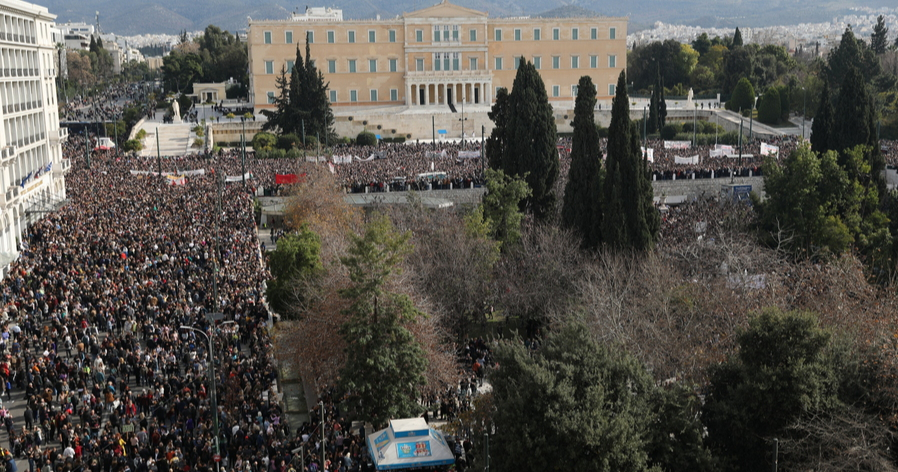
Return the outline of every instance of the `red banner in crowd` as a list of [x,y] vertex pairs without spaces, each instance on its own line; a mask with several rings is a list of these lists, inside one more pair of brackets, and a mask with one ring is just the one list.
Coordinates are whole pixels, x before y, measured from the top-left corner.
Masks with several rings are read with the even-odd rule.
[[276,174],[275,184],[294,184],[298,182],[298,178],[296,174]]

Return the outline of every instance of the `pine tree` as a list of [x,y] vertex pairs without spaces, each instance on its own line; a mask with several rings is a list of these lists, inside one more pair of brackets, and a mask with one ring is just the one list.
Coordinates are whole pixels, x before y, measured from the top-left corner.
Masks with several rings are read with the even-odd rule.
[[655,133],[658,129],[657,125],[659,120],[658,91],[656,83],[653,87],[649,105],[649,113],[648,120],[646,124],[646,133]]
[[883,15],[878,15],[877,22],[873,29],[873,32],[871,36],[871,42],[870,46],[873,52],[878,55],[884,54],[888,46],[887,38],[889,29],[885,24]]
[[610,246],[619,249],[630,248],[638,250],[650,250],[656,239],[660,224],[658,215],[652,204],[652,189],[646,162],[639,147],[638,134],[629,118],[629,102],[626,91],[626,73],[622,71],[619,78],[613,103],[607,150],[606,171],[602,187],[604,195],[603,207],[602,234],[604,242]]
[[659,72],[658,80],[659,100],[658,104],[659,110],[658,112],[659,120],[657,124],[657,127],[659,131],[666,125],[667,109],[665,95],[664,85],[664,81],[663,77]]
[[387,217],[381,216],[368,224],[362,236],[354,236],[347,255],[340,261],[348,269],[351,285],[340,294],[352,303],[346,311],[350,318],[339,330],[346,343],[346,362],[341,371],[341,385],[353,399],[361,419],[369,421],[377,428],[385,424],[389,419],[416,416],[421,412],[418,403],[419,388],[425,384],[424,373],[427,367],[425,352],[407,326],[425,315],[413,305],[408,296],[389,292],[385,289],[390,277],[400,271],[400,263],[410,250],[409,233],[397,233]]
[[263,131],[276,130],[283,134],[294,134],[298,136],[334,136],[333,128],[334,118],[327,95],[328,85],[324,83],[324,76],[316,67],[310,53],[309,39],[307,36],[305,59],[297,45],[295,64],[288,80],[284,69],[280,78],[276,79],[276,85],[280,93],[275,102],[275,110],[263,110],[262,113],[269,119],[263,126]]
[[873,106],[873,99],[864,77],[857,68],[849,67],[841,87],[834,115],[840,119],[834,122],[833,131],[833,148],[840,152],[839,163],[844,167],[850,163],[848,151],[859,145],[867,146],[866,160],[870,167],[870,173],[882,196],[885,194],[885,182],[882,174],[885,169],[885,164],[876,135],[875,120],[875,112]]
[[743,40],[741,32],[737,26],[733,37],[732,46],[733,48],[743,46]]
[[831,94],[828,82],[824,80],[820,101],[811,129],[811,133],[810,140],[813,151],[822,154],[834,148],[833,141],[833,132],[834,110],[831,99]]
[[576,231],[580,236],[585,247],[596,248],[601,242],[602,200],[601,185],[602,180],[601,169],[601,150],[599,146],[599,138],[594,117],[594,110],[596,102],[596,90],[590,76],[582,76],[579,81],[573,121],[573,140],[571,154],[571,165],[567,184],[565,190],[562,211],[562,221],[564,225]]
[[[554,207],[555,199],[553,188],[558,175],[557,136],[555,121],[543,81],[533,64],[522,59],[507,102],[507,119],[504,131],[504,155],[499,157],[502,170],[508,175],[524,177],[531,189],[533,195],[523,202],[525,206],[529,206],[538,219],[543,219],[549,216]],[[491,160],[497,157],[492,155]]]

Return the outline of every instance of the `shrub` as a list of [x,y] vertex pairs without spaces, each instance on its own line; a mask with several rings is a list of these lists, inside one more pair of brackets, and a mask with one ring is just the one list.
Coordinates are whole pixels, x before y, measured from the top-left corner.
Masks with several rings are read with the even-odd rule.
[[256,133],[251,142],[252,147],[257,151],[267,151],[271,150],[275,146],[277,142],[277,138],[274,134],[265,132],[259,132],[261,133]]
[[297,135],[293,134],[285,134],[277,137],[277,142],[276,147],[286,151],[292,149],[296,147],[302,143],[301,139]]
[[192,147],[196,148],[200,148],[204,146],[205,141],[201,138],[196,138],[193,142]]
[[298,149],[294,148],[290,148],[292,149],[287,150],[285,154],[285,158],[297,159],[301,158],[303,156],[303,152]]
[[743,77],[737,84],[729,101],[726,102],[726,109],[731,111],[748,110],[752,110],[755,94],[754,89],[748,79]]
[[672,123],[664,125],[661,130],[660,134],[662,139],[669,140],[674,139],[675,136],[682,131],[682,124],[678,123]]
[[203,126],[199,125],[196,125],[192,130],[196,135],[200,137],[204,136],[204,132],[205,130]]
[[122,149],[127,152],[138,151],[143,150],[143,145],[140,140],[136,139],[126,140],[123,144]]
[[403,136],[397,136],[393,138],[393,142],[396,143],[404,143],[406,140],[407,139]]
[[305,146],[309,148],[315,148],[318,144],[318,140],[316,136],[311,135],[307,135],[306,138],[305,142]]
[[145,129],[141,129],[136,133],[135,137],[136,139],[141,140],[145,138],[147,134],[146,130]]
[[758,107],[758,120],[763,123],[768,124],[775,124],[779,122],[781,114],[781,100],[777,88],[771,87],[761,98]]
[[368,145],[372,146],[377,144],[377,140],[376,136],[372,133],[364,131],[357,135],[356,140],[356,144],[362,146]]

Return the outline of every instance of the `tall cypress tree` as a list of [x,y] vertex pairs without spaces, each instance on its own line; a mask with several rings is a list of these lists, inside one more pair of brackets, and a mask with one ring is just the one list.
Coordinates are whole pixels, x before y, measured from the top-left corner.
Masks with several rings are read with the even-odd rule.
[[524,177],[532,191],[532,195],[522,203],[531,207],[535,216],[540,219],[548,218],[555,203],[555,196],[553,188],[559,172],[557,149],[557,132],[554,118],[543,81],[533,64],[522,58],[507,104],[508,117],[505,132],[505,152],[501,165],[506,174]]
[[602,199],[601,188],[601,152],[598,133],[595,122],[594,115],[596,100],[596,89],[590,77],[582,76],[578,84],[578,93],[575,104],[573,127],[573,140],[571,152],[571,164],[568,181],[565,190],[562,211],[562,221],[565,226],[574,230],[581,236],[584,247],[596,248],[601,242]]
[[655,133],[658,129],[657,124],[659,120],[658,98],[658,92],[657,83],[653,86],[649,106],[649,114],[646,126],[647,133]]
[[889,29],[885,24],[883,15],[878,15],[877,22],[873,29],[873,33],[871,35],[871,48],[875,54],[880,55],[885,53],[888,47],[888,33]]
[[838,121],[834,122],[833,131],[833,149],[840,152],[839,163],[845,168],[850,161],[848,151],[858,145],[863,145],[868,147],[865,157],[867,162],[870,166],[870,173],[882,196],[885,194],[885,183],[883,175],[885,164],[876,135],[875,114],[872,95],[861,72],[853,66],[848,69],[841,87],[835,110],[835,116],[839,117]]
[[508,108],[508,104],[509,94],[507,88],[503,87],[497,91],[495,102],[488,113],[488,117],[493,121],[494,127],[489,138],[488,137],[485,144],[487,157],[491,168],[496,169],[505,169],[504,160],[506,153],[506,131],[509,117]]
[[630,248],[638,250],[648,250],[654,245],[660,224],[657,212],[652,204],[652,189],[646,162],[639,148],[638,134],[629,117],[629,102],[626,91],[626,73],[622,71],[619,78],[613,103],[611,123],[609,129],[605,178],[603,183],[604,203],[602,230],[604,242],[617,249]]
[[658,81],[659,97],[659,101],[658,105],[659,109],[658,113],[659,119],[657,126],[659,131],[665,126],[666,122],[667,113],[667,109],[664,88],[664,83],[663,76],[661,76],[659,71]]
[[739,28],[737,27],[734,34],[733,38],[732,43],[733,48],[743,46],[743,40],[741,32]]
[[823,89],[821,94],[820,101],[811,129],[811,133],[810,140],[813,151],[822,154],[833,149],[833,129],[834,111],[831,99],[831,94],[828,82],[824,79]]

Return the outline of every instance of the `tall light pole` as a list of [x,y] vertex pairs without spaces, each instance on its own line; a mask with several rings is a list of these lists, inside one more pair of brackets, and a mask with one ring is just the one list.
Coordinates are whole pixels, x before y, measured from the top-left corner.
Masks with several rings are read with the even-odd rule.
[[696,143],[697,137],[696,133],[697,123],[697,104],[694,104],[693,117],[693,148],[696,147]]
[[802,139],[806,139],[805,129],[806,117],[806,105],[807,91],[805,87],[802,87],[804,99],[803,98],[803,103],[802,126]]
[[466,119],[464,112],[464,100],[465,102],[464,98],[461,102],[462,116],[459,120],[461,122],[462,134],[462,140],[461,142],[463,146],[465,142],[464,122],[467,120]]
[[751,111],[750,116],[750,123],[749,140],[753,139],[753,117],[755,109],[755,106],[758,100],[759,96],[755,96],[757,97],[753,97],[753,102]]
[[242,132],[241,136],[242,148],[242,158],[241,163],[242,175],[242,179],[243,187],[246,188],[246,172],[245,168],[246,152],[245,129],[245,119],[242,123]]
[[[204,336],[208,343],[210,380],[211,388],[212,410],[213,419],[214,437],[214,453],[220,460],[219,435],[219,426],[217,406],[217,395],[216,380],[214,366],[213,344],[212,337],[208,334],[197,328],[181,325],[180,329],[193,331]],[[216,460],[216,471],[220,470],[220,462]],[[210,331],[212,328],[210,324]]]
[[648,105],[644,105],[643,124],[643,147],[647,149],[647,109]]

